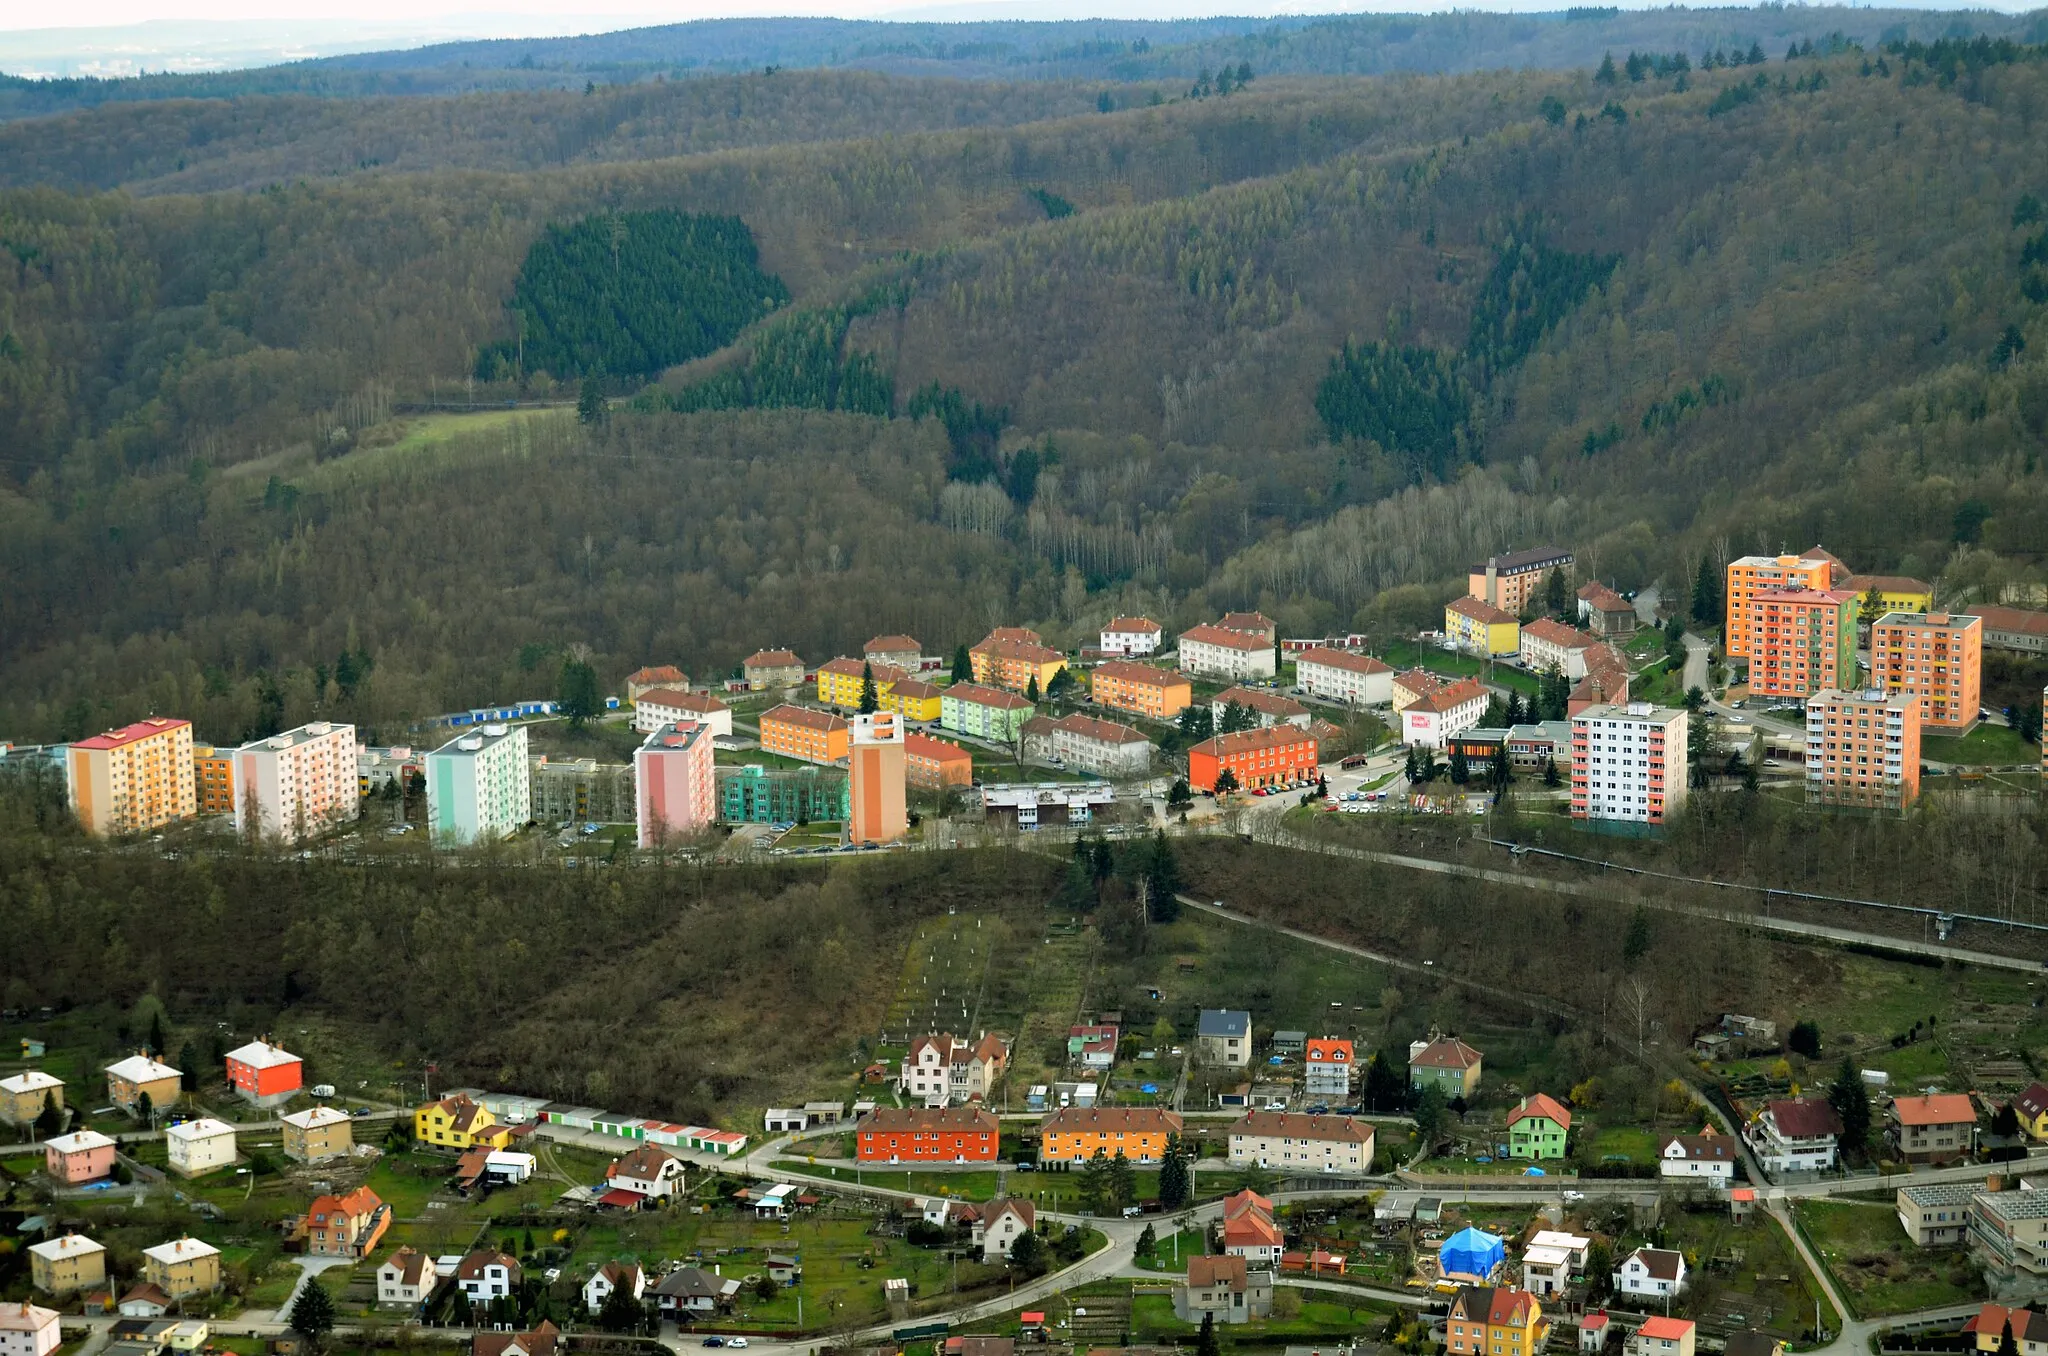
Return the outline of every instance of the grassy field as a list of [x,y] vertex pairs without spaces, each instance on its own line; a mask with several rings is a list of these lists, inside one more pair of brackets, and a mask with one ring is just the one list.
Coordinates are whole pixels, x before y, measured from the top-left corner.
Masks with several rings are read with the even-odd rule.
[[[997,1196],[999,1180],[1009,1195],[1067,1213],[1080,1210],[1081,1178],[1073,1173],[978,1170],[921,1170],[882,1166],[871,1167],[777,1159],[773,1167],[842,1181],[968,1201],[987,1201]],[[1235,1187],[1216,1174],[1201,1174],[1197,1180],[1197,1199],[1211,1199],[1225,1194]],[[1158,1199],[1158,1171],[1141,1169],[1133,1172],[1140,1201]]]
[[1597,1161],[1619,1161],[1621,1156],[1634,1163],[1654,1163],[1657,1158],[1658,1133],[1641,1127],[1617,1125],[1601,1125],[1594,1128],[1590,1151]]
[[[1242,1348],[1269,1344],[1275,1339],[1297,1338],[1354,1337],[1367,1325],[1379,1327],[1392,1309],[1363,1299],[1351,1304],[1327,1297],[1329,1292],[1311,1292],[1317,1297],[1300,1301],[1298,1311],[1287,1317],[1277,1315],[1262,1322],[1217,1325],[1217,1337],[1228,1346]],[[1199,1331],[1199,1325],[1179,1321],[1173,1313],[1171,1296],[1146,1294],[1132,1296],[1130,1327],[1133,1341],[1139,1343],[1166,1341],[1192,1336]]]
[[1816,1299],[1821,1303],[1823,1320],[1831,1330],[1839,1331],[1840,1320],[1795,1255],[1782,1230],[1766,1219],[1739,1228],[1730,1221],[1724,1209],[1667,1210],[1657,1237],[1628,1230],[1614,1244],[1616,1258],[1637,1246],[1648,1244],[1681,1250],[1692,1261],[1696,1280],[1680,1316],[1711,1319],[1728,1327],[1754,1327],[1794,1341],[1813,1324]]
[[2041,753],[2039,746],[2026,740],[2006,725],[1985,721],[1962,737],[1923,734],[1921,752],[1925,761],[1973,765],[2005,766],[2018,764],[2034,766],[2039,764]]
[[1800,1200],[1794,1204],[1794,1215],[1858,1317],[1869,1318],[1983,1298],[1984,1293],[1978,1273],[1961,1252],[1917,1248],[1906,1236],[1890,1203]]
[[795,770],[813,766],[803,761],[757,748],[737,750],[719,748],[714,751],[714,763],[724,766],[743,766],[757,764],[769,770]]
[[1540,686],[1538,677],[1520,669],[1497,663],[1490,665],[1472,656],[1442,650],[1435,646],[1408,641],[1390,644],[1380,657],[1397,670],[1418,666],[1440,674],[1461,677],[1479,677],[1493,685],[1518,691],[1526,695],[1537,695]]

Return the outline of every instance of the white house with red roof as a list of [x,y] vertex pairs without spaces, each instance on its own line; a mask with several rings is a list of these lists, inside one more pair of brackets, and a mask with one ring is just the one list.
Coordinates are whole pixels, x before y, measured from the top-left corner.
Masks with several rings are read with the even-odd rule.
[[681,1195],[685,1189],[685,1166],[684,1161],[657,1145],[643,1144],[610,1164],[607,1174],[606,1191],[599,1196],[599,1203],[624,1208],[631,1208]]
[[1710,1186],[1725,1187],[1731,1182],[1739,1155],[1733,1137],[1718,1134],[1709,1125],[1698,1135],[1670,1135],[1664,1138],[1659,1149],[1660,1177],[1701,1181]]
[[1649,1317],[1629,1336],[1626,1356],[1695,1356],[1696,1329],[1693,1320],[1657,1315]]
[[1296,655],[1296,684],[1308,695],[1353,706],[1377,706],[1392,703],[1393,671],[1389,665],[1371,656],[1317,646]]
[[1675,1250],[1640,1247],[1625,1257],[1612,1275],[1612,1287],[1622,1295],[1640,1298],[1664,1298],[1681,1294],[1685,1289],[1688,1271],[1683,1254]]
[[732,733],[732,712],[729,706],[710,693],[663,687],[642,692],[635,705],[632,728],[638,733],[651,733],[671,724],[693,722],[706,726],[714,737],[730,737]]
[[1277,675],[1277,658],[1273,642],[1263,634],[1216,625],[1203,624],[1182,633],[1178,642],[1178,667],[1185,674],[1242,681],[1255,678],[1271,678]]
[[1304,1046],[1304,1092],[1311,1097],[1347,1097],[1351,1089],[1352,1072],[1356,1062],[1354,1041],[1336,1038],[1310,1038]]
[[1114,618],[1103,627],[1100,634],[1100,648],[1106,655],[1139,656],[1156,653],[1159,648],[1163,632],[1160,624],[1146,617],[1119,617]]

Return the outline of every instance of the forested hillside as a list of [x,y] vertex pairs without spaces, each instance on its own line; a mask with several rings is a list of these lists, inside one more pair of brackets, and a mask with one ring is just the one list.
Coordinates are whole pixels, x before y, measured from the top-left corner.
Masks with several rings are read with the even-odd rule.
[[[17,737],[74,733],[149,710],[184,710],[221,739],[322,710],[384,728],[466,702],[546,691],[549,653],[587,643],[608,680],[651,660],[715,674],[764,643],[824,659],[888,628],[947,650],[999,621],[1028,622],[1071,644],[1106,610],[1145,610],[1175,628],[1226,607],[1260,606],[1292,633],[1426,625],[1470,556],[1546,539],[1573,545],[1586,571],[1627,587],[1689,576],[1697,556],[1822,541],[1858,568],[1940,577],[1945,599],[2043,574],[2048,536],[2048,161],[2039,152],[2048,94],[2042,49],[1986,42],[1769,56],[1731,48],[1566,72],[1307,80],[1262,75],[1227,94],[1034,122],[524,172],[372,172],[248,193],[85,196],[34,187],[0,195],[0,445],[0,569],[0,728]],[[596,362],[622,403],[594,425],[555,415],[442,439],[399,408],[420,400],[574,395],[516,356],[535,242],[568,241],[544,294],[614,303],[641,219],[737,218],[791,300],[643,391],[646,357]],[[737,291],[689,285],[660,323],[734,322]],[[371,680],[344,697],[326,675],[341,651],[373,656]]]

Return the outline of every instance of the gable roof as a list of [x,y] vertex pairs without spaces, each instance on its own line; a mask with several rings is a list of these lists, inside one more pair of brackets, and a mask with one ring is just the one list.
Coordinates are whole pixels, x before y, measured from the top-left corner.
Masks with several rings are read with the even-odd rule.
[[226,1053],[225,1059],[259,1069],[302,1063],[301,1057],[292,1054],[281,1047],[257,1039]]
[[1200,624],[1180,634],[1180,643],[1192,642],[1247,652],[1263,650],[1270,648],[1263,635],[1210,624]]
[[1503,624],[1514,623],[1517,619],[1514,615],[1481,599],[1462,595],[1446,605],[1446,610],[1484,624]]
[[1565,625],[1549,617],[1542,617],[1522,626],[1521,631],[1523,636],[1573,649],[1587,648],[1599,643],[1596,638],[1576,628]]
[[1389,665],[1371,656],[1323,647],[1314,647],[1296,655],[1297,670],[1303,664],[1344,670],[1369,675],[1394,672]]
[[380,1269],[391,1268],[398,1272],[401,1284],[410,1287],[419,1285],[431,1260],[424,1254],[409,1246],[401,1246],[388,1256]]
[[1283,1137],[1313,1141],[1338,1141],[1365,1145],[1373,1140],[1375,1132],[1372,1123],[1347,1116],[1315,1115],[1259,1110],[1248,1112],[1231,1127],[1231,1133]]
[[472,1338],[471,1356],[554,1356],[560,1340],[560,1331],[551,1321],[543,1320],[534,1330],[522,1333],[492,1332],[476,1332]]
[[890,652],[921,652],[921,645],[915,638],[901,634],[890,634],[875,636],[864,643],[863,650],[864,654],[870,654]]
[[1094,675],[1132,684],[1161,688],[1190,686],[1190,681],[1186,676],[1175,671],[1129,660],[1111,660],[1098,665],[1093,671]]
[[147,1083],[182,1077],[180,1071],[143,1054],[136,1054],[108,1066],[104,1070],[108,1074],[132,1083]]
[[1235,1037],[1249,1037],[1251,1024],[1250,1013],[1242,1010],[1214,1009],[1201,1009],[1198,1021],[1198,1037],[1224,1038]]
[[2012,1104],[2014,1111],[2021,1116],[2031,1119],[2037,1118],[2048,1111],[2048,1086],[2038,1082],[2031,1084],[2013,1099]]
[[762,650],[756,652],[743,661],[743,668],[775,668],[802,667],[802,662],[794,652],[786,650]]
[[1119,746],[1151,743],[1144,734],[1133,727],[1079,713],[1075,713],[1051,722],[1051,728],[1088,740]]
[[1316,742],[1314,735],[1291,724],[1281,723],[1273,726],[1238,731],[1212,737],[1189,747],[1189,753],[1198,752],[1219,758],[1267,748],[1292,747],[1304,742],[1312,744]]
[[955,683],[943,690],[943,699],[994,709],[1007,710],[1032,709],[1032,703],[1014,693],[973,683]]
[[1101,629],[1105,632],[1155,634],[1162,632],[1160,624],[1145,617],[1129,617],[1119,616],[1112,619]]
[[1189,1257],[1185,1283],[1190,1287],[1212,1287],[1219,1284],[1226,1285],[1233,1291],[1241,1291],[1247,1288],[1247,1272],[1246,1259],[1241,1256],[1224,1255]]
[[1086,1108],[1069,1106],[1052,1113],[1041,1122],[1040,1131],[1048,1133],[1063,1131],[1105,1133],[1179,1132],[1183,1126],[1182,1117],[1173,1111],[1156,1107],[1094,1107]]
[[1222,1204],[1225,1220],[1234,1219],[1248,1212],[1260,1212],[1271,1214],[1274,1202],[1249,1188],[1245,1188],[1225,1198]]
[[1234,685],[1211,699],[1213,704],[1228,704],[1233,701],[1244,708],[1269,714],[1283,719],[1305,714],[1309,711],[1305,705],[1277,693]]
[[1783,1341],[1771,1334],[1754,1330],[1744,1330],[1727,1335],[1725,1342],[1725,1356],[1776,1356],[1783,1349]]
[[1693,1333],[1695,1326],[1693,1320],[1658,1315],[1654,1315],[1645,1319],[1637,1331],[1638,1336],[1655,1340],[1682,1341]]
[[1495,555],[1469,568],[1468,574],[1483,574],[1488,566],[1492,565],[1502,572],[1537,566],[1567,562],[1572,559],[1572,554],[1565,549],[1552,546],[1544,546]]
[[1408,1062],[1411,1067],[1465,1069],[1478,1065],[1483,1058],[1480,1052],[1453,1036],[1437,1038],[1411,1056]]
[[1475,700],[1484,700],[1491,694],[1477,678],[1464,678],[1443,688],[1421,695],[1404,710],[1409,711],[1421,710],[1425,712],[1448,713]]
[[1034,639],[1028,640],[992,635],[972,648],[971,653],[992,656],[996,658],[1038,664],[1045,664],[1061,661],[1065,658],[1061,652],[1046,646]]
[[820,665],[817,672],[860,678],[866,673],[878,685],[897,682],[907,676],[903,671],[889,665],[875,661],[841,656]]
[[1524,1097],[1508,1115],[1506,1123],[1511,1126],[1524,1119],[1547,1118],[1568,1131],[1572,1122],[1571,1113],[1557,1101],[1546,1094],[1535,1093]]
[[1905,1126],[1925,1126],[1976,1122],[1975,1104],[1967,1094],[1930,1094],[1894,1098],[1889,1113]]
[[876,1107],[857,1124],[861,1132],[915,1132],[972,1131],[996,1133],[1000,1127],[995,1113],[979,1107],[926,1108],[922,1107]]
[[[1698,1135],[1671,1135],[1664,1138],[1659,1145],[1659,1157],[1673,1158],[1681,1156],[1688,1161],[1719,1162],[1734,1162],[1736,1157],[1730,1137],[1709,1132]],[[1675,1146],[1681,1150],[1681,1155],[1674,1156],[1669,1151]]]
[[1623,1260],[1624,1267],[1630,1262],[1637,1262],[1649,1276],[1660,1280],[1677,1281],[1684,1271],[1684,1260],[1682,1254],[1674,1250],[1639,1247]]
[[848,722],[841,717],[830,713],[784,703],[766,712],[759,719],[763,725],[771,721],[781,724],[816,730],[830,731],[850,728]]
[[1839,1115],[1825,1099],[1817,1097],[1803,1097],[1792,1099],[1777,1099],[1769,1102],[1765,1110],[1782,1136],[1796,1139],[1817,1138],[1842,1135],[1843,1127]]
[[1353,1041],[1335,1038],[1313,1038],[1306,1041],[1304,1057],[1307,1064],[1354,1064],[1355,1045]]
[[680,1164],[682,1160],[659,1145],[643,1143],[610,1165],[606,1180],[621,1178],[648,1181],[658,1180],[667,1164],[672,1162]]
[[1964,614],[1979,617],[1986,630],[2041,636],[2048,636],[2048,613],[1999,605],[1971,605],[1957,610]]
[[635,671],[627,677],[627,683],[634,685],[656,685],[681,684],[687,681],[685,673],[674,665],[658,665],[656,666],[645,666]]
[[482,1279],[487,1269],[493,1266],[503,1267],[511,1277],[516,1279],[521,1273],[521,1267],[517,1259],[506,1253],[493,1249],[479,1249],[464,1255],[457,1267],[456,1276],[458,1280],[475,1280]]
[[1236,1215],[1227,1217],[1223,1227],[1223,1237],[1226,1248],[1235,1246],[1278,1247],[1283,1244],[1283,1235],[1266,1211],[1253,1208],[1240,1210]]

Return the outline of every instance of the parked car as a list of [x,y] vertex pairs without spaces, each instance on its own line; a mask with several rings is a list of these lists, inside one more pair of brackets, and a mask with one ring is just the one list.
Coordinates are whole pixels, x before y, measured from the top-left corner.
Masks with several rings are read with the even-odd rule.
[[702,1346],[708,1348],[723,1348],[726,1344],[726,1340],[722,1337],[715,1335],[705,1337],[702,1341]]

